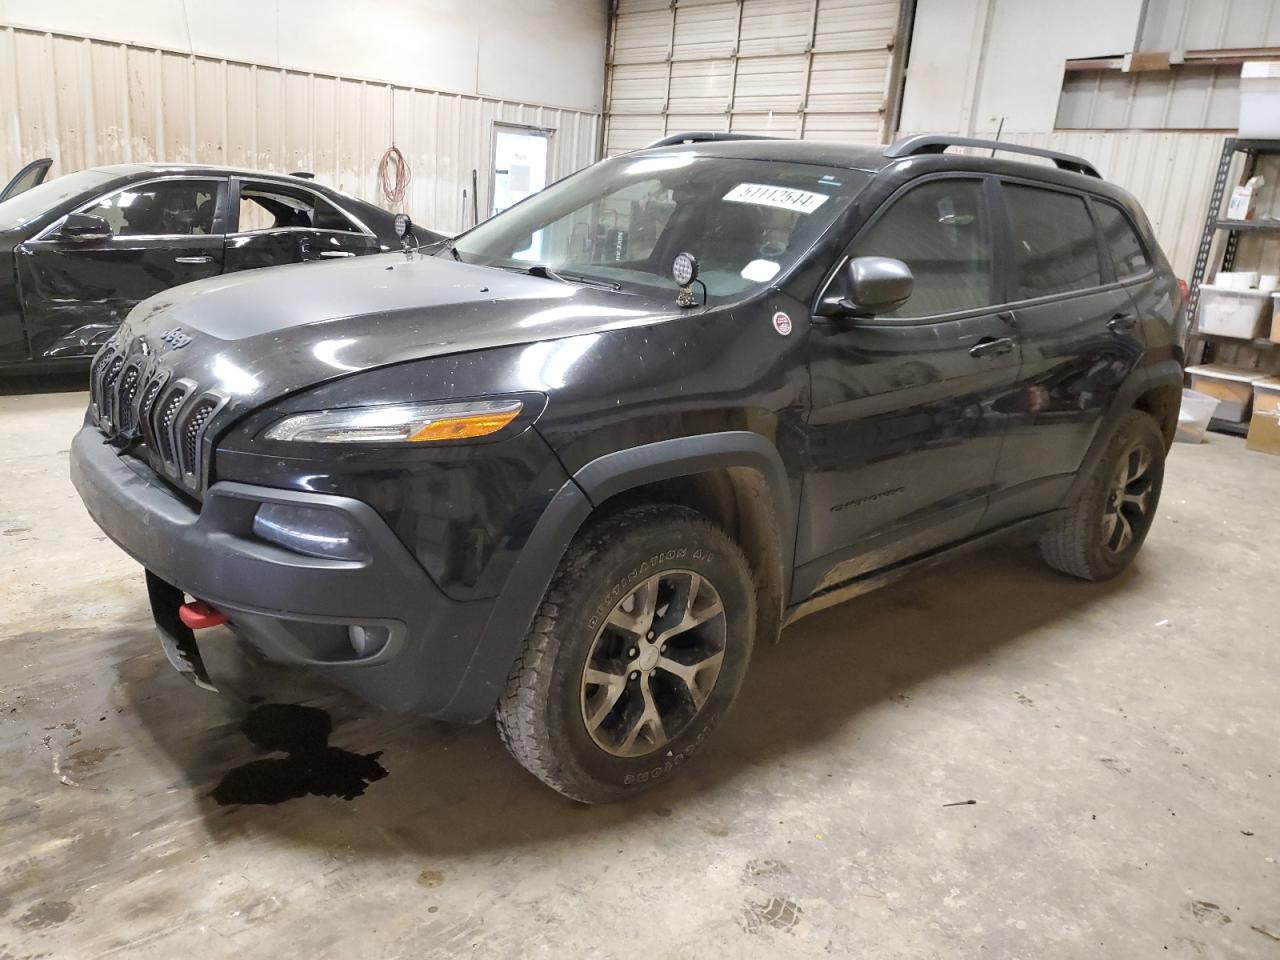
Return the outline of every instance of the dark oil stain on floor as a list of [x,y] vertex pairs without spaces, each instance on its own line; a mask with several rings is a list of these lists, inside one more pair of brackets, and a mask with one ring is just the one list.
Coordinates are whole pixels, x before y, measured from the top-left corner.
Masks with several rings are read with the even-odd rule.
[[219,805],[244,804],[275,804],[309,795],[339,797],[348,801],[363,794],[368,785],[387,776],[388,772],[378,761],[382,751],[360,754],[327,745],[333,724],[329,714],[322,709],[294,704],[268,704],[257,705],[245,718],[240,730],[257,746],[268,751],[286,753],[286,757],[255,760],[229,771],[211,794]]

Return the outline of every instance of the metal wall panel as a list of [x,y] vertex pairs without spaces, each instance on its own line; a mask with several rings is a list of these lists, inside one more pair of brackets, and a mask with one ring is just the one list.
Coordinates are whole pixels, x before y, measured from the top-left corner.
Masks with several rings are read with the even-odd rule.
[[394,137],[413,173],[404,208],[421,224],[453,233],[471,222],[461,194],[471,189],[471,170],[478,169],[483,216],[490,177],[492,130],[496,121],[554,130],[549,147],[550,180],[563,176],[595,160],[598,118],[593,114],[207,58],[172,51],[0,27],[0,115],[6,118],[0,150],[0,180],[38,156],[54,158],[53,175],[95,165],[133,161],[222,163],[274,171],[310,170],[321,181],[378,203],[377,164]]
[[606,153],[614,154],[639,147],[663,134],[685,130],[725,130],[864,142],[882,141],[889,132],[884,127],[900,8],[897,0],[618,0],[610,53],[607,106]]
[[1125,73],[1118,70],[1071,71],[1065,75],[1055,125],[1060,129],[1203,129],[1234,130],[1238,124],[1240,79],[1240,66],[1212,67],[1181,66],[1172,71]]
[[1255,48],[1280,46],[1280,3],[1274,0],[1157,0],[1147,3],[1138,41],[1138,50],[1146,52]]

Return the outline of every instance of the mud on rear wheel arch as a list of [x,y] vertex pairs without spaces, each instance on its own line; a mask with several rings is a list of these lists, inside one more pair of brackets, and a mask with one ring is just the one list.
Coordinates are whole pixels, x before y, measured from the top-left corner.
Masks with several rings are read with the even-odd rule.
[[742,548],[750,564],[758,598],[757,640],[770,643],[778,633],[784,601],[789,592],[794,544],[794,513],[789,479],[776,448],[767,438],[749,431],[730,431],[661,441],[605,455],[582,467],[573,477],[599,514],[639,502],[670,502],[695,508],[720,525]]

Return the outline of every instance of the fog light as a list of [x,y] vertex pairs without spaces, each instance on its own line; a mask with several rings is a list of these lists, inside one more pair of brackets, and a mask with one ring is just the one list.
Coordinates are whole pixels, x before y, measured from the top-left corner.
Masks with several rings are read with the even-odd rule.
[[390,631],[388,627],[377,625],[355,625],[348,628],[349,640],[354,651],[359,657],[370,657],[376,655],[386,646],[390,636]]
[[357,533],[346,516],[336,511],[299,505],[270,503],[260,505],[253,519],[252,528],[255,534],[265,540],[301,554],[328,559],[358,561],[367,559],[367,555],[359,542]]

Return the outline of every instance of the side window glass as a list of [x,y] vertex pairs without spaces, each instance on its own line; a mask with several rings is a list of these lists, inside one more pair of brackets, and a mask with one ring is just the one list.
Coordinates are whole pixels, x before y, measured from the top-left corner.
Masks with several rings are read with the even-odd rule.
[[1013,235],[1012,240],[1018,267],[1016,299],[1026,299],[1087,289],[1101,285],[1102,275],[1096,234],[1084,200],[1078,195],[1013,184],[1004,184]]
[[1093,203],[1106,246],[1109,248],[1115,267],[1117,279],[1124,280],[1142,275],[1151,269],[1151,264],[1141,241],[1129,218],[1115,205],[1095,198]]
[[930,181],[909,190],[856,239],[850,256],[884,256],[898,259],[909,265],[915,278],[912,296],[898,308],[881,316],[920,317],[963,311],[991,305],[994,301],[992,237],[981,179],[943,179]]
[[218,181],[175,180],[151,183],[123,190],[106,198],[81,212],[103,218],[110,225],[115,236],[174,235],[204,235],[212,233],[218,188]]
[[323,198],[307,191],[281,188],[271,184],[243,183],[239,208],[238,233],[249,233],[278,229],[299,228],[361,233],[360,229],[346,214]]

